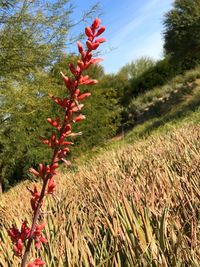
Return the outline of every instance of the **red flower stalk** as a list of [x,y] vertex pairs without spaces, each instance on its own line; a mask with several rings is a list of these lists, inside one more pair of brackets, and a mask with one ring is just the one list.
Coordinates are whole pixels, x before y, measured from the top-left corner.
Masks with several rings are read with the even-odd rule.
[[[44,222],[39,224],[38,219],[43,202],[43,200],[46,195],[54,193],[56,185],[55,176],[58,172],[56,170],[59,166],[58,162],[63,161],[67,166],[69,163],[65,158],[69,151],[69,146],[74,144],[70,141],[66,141],[66,138],[79,135],[82,133],[73,133],[72,130],[71,124],[79,122],[85,119],[85,117],[81,112],[83,105],[78,102],[81,101],[90,96],[90,93],[81,93],[80,88],[81,85],[93,85],[97,83],[97,80],[93,80],[87,75],[83,75],[83,72],[89,68],[93,64],[100,63],[102,59],[92,57],[92,51],[97,49],[101,43],[105,41],[105,38],[95,38],[102,34],[105,30],[105,27],[100,27],[101,22],[97,17],[90,27],[86,27],[85,32],[86,36],[88,37],[86,43],[86,50],[80,42],[77,42],[78,50],[81,57],[75,66],[73,63],[69,63],[69,68],[74,78],[70,78],[61,73],[69,96],[63,99],[50,95],[53,101],[64,110],[64,115],[63,119],[59,118],[54,119],[50,118],[47,119],[48,123],[54,127],[55,131],[53,131],[50,138],[40,137],[41,141],[52,149],[52,158],[50,164],[45,166],[41,162],[37,171],[31,167],[30,172],[41,179],[42,183],[41,191],[39,192],[35,184],[33,190],[29,190],[32,196],[31,201],[31,205],[33,212],[33,219],[31,228],[28,227],[26,222],[23,222],[20,232],[14,225],[9,231],[9,234],[14,245],[14,254],[23,258],[22,259],[21,267],[25,267],[26,265],[28,255],[32,242],[35,241],[35,246],[38,250],[42,243],[46,243],[47,239],[43,236],[42,232],[45,226]],[[42,260],[38,258],[29,263],[27,267],[43,266],[45,264]],[[23,256],[22,253],[25,245],[25,250]]]

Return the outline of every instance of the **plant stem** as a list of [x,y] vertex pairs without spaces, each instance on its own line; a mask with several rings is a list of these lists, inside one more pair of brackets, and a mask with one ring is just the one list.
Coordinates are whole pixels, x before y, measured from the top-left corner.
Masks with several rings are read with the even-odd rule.
[[[40,196],[38,200],[37,207],[34,214],[32,222],[31,230],[30,231],[30,235],[28,239],[27,245],[22,259],[21,267],[25,267],[27,260],[28,254],[30,250],[31,245],[33,240],[33,236],[36,226],[37,221],[40,213],[40,209],[42,205],[43,200],[45,196],[45,192],[48,181],[53,176],[50,172],[49,175],[48,173],[43,181],[43,185],[41,191]],[[55,148],[53,154],[50,166],[54,165],[54,164],[56,160],[59,149],[60,148]],[[60,134],[59,135],[61,138],[65,124],[66,124],[70,122],[70,117],[66,123],[65,118],[67,112],[66,110],[63,122],[62,127],[60,130]],[[72,95],[71,93],[70,100],[71,102],[72,100]],[[78,77],[78,81],[79,79],[81,77]],[[76,87],[75,90],[77,87],[76,85]]]

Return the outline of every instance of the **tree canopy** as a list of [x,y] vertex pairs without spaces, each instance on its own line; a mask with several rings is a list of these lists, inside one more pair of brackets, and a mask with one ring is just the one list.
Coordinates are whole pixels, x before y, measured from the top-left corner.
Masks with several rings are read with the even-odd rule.
[[[48,97],[49,92],[54,93],[56,90],[56,81],[49,73],[52,67],[60,58],[69,40],[69,32],[74,25],[71,16],[74,10],[70,0],[56,0],[52,1],[42,0],[12,0],[14,1],[1,0],[0,3],[0,125],[0,182],[3,182],[5,187],[7,183],[13,183],[19,179],[23,178],[24,169],[36,164],[41,160],[48,160],[48,152],[41,147],[37,136],[43,134],[48,130],[48,126],[45,122],[46,118],[50,116],[53,110]],[[92,8],[87,14],[94,13],[96,8]]]
[[172,9],[165,15],[164,22],[165,29],[164,34],[164,39],[165,41],[164,48],[167,54],[169,54],[173,57],[180,59],[192,57],[193,58],[200,57],[200,0],[175,0]]

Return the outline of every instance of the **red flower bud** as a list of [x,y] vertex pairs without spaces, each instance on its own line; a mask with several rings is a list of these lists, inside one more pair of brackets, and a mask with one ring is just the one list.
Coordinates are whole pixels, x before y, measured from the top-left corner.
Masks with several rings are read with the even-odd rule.
[[44,168],[43,164],[40,163],[39,166],[39,172],[42,173],[43,173]]
[[39,172],[34,169],[35,168],[30,168],[29,171],[30,172],[36,176],[39,176]]
[[17,242],[17,241],[20,237],[21,234],[19,230],[13,225],[12,228],[11,227],[8,231],[8,234],[11,238],[12,242]]
[[100,35],[105,31],[106,27],[104,26],[102,26],[97,32],[95,35],[96,37]]
[[84,61],[85,63],[86,52],[84,50],[81,54],[81,58],[83,62]]
[[93,35],[92,31],[90,27],[86,27],[85,30],[85,34],[89,37],[93,37]]
[[45,224],[46,223],[44,223],[36,225],[36,227],[34,232],[34,236],[40,236],[42,233],[43,228],[44,230]]
[[92,57],[92,53],[90,51],[87,55],[86,60],[87,61],[89,62],[90,61]]
[[80,115],[74,118],[73,117],[73,121],[74,123],[84,120],[86,117],[84,115],[80,114]]
[[55,190],[56,182],[55,184],[55,179],[52,177],[53,178],[49,179],[47,191],[47,194],[52,194]]
[[53,163],[55,164],[51,165],[50,169],[53,170],[57,169],[59,166],[59,164],[57,163]]
[[37,207],[38,200],[40,196],[40,195],[37,189],[36,185],[34,185],[34,191],[30,190],[29,190],[31,193],[32,194],[31,203],[32,210],[35,211]]
[[95,64],[100,62],[104,60],[100,58],[93,58],[90,60],[91,64]]
[[80,80],[79,81],[80,84],[85,85],[93,85],[99,82],[96,80],[89,79],[89,76],[87,75],[85,76],[81,76]]
[[99,38],[95,40],[95,43],[102,43],[106,41],[106,39],[104,38]]
[[78,41],[77,44],[79,52],[80,53],[82,53],[84,50],[82,45],[80,41]]
[[93,43],[93,50],[95,50],[99,47],[99,43],[98,42],[94,42],[96,43]]
[[[78,89],[76,89],[73,96],[76,98],[80,93],[80,90]],[[72,107],[72,106],[71,105],[71,107]]]
[[76,69],[73,63],[70,63],[69,66],[70,70],[73,75],[78,75],[80,71],[80,69],[79,65]]
[[69,77],[65,76],[62,72],[61,74],[64,80],[66,86],[68,87],[70,85],[70,81]]
[[27,267],[35,267],[42,266],[46,263],[38,258],[33,261],[29,263]]
[[79,60],[78,59],[78,63],[77,63],[80,68],[80,70],[84,70],[84,62]]
[[79,104],[75,106],[72,108],[72,111],[75,113],[81,110],[84,105],[83,104]]
[[98,18],[95,18],[94,23],[93,21],[92,27],[93,29],[97,29],[99,26],[101,22],[102,21]]
[[22,240],[20,239],[19,239],[16,244],[13,248],[14,252],[16,256],[20,256],[22,254],[23,244]]
[[77,101],[78,99],[79,101],[85,99],[85,98],[90,96],[92,94],[88,93],[84,93],[80,95],[77,97]]
[[93,46],[92,42],[88,40],[86,43],[87,46],[89,50],[93,50]]
[[89,50],[91,51],[92,50],[96,50],[98,48],[99,44],[100,43],[92,43],[92,42],[88,40],[86,43]]

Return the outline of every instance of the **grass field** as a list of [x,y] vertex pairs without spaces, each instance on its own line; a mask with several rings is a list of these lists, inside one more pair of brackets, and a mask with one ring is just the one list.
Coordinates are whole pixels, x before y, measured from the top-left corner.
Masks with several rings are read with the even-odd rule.
[[[47,265],[53,267],[70,266],[199,266],[200,258],[200,227],[199,223],[200,211],[200,176],[199,161],[200,157],[199,148],[200,126],[195,126],[191,124],[173,132],[139,141],[133,145],[129,144],[121,145],[120,149],[113,149],[100,155],[89,163],[80,167],[78,171],[56,177],[58,182],[56,197],[48,199],[41,216],[46,222],[46,234],[48,242],[40,252]],[[1,197],[1,240],[0,265],[5,266],[19,266],[18,259],[13,257],[11,242],[5,230],[12,220],[19,225],[24,215],[30,223],[30,198],[26,188],[29,183],[25,182],[15,187]],[[33,249],[30,257],[35,257],[38,252]]]
[[[57,176],[57,188],[56,195],[47,199],[39,219],[46,222],[45,234],[49,242],[38,252],[33,247],[29,258],[41,257],[48,267],[88,267],[92,266],[97,267],[169,266],[173,267],[192,266],[198,267],[200,262],[200,152],[200,82],[192,71],[183,82],[188,83],[191,75],[193,78],[175,98],[165,104],[165,109],[160,107],[157,114],[149,117],[145,122],[139,123],[120,140],[111,140],[103,147],[97,149],[77,160],[69,170],[61,169],[61,175]],[[24,218],[31,224],[30,192],[26,189],[32,186],[31,182],[26,181],[19,184],[0,197],[0,267],[19,267],[20,260],[13,256],[12,244],[6,231],[12,223],[20,226]],[[158,94],[157,88],[151,95]]]

